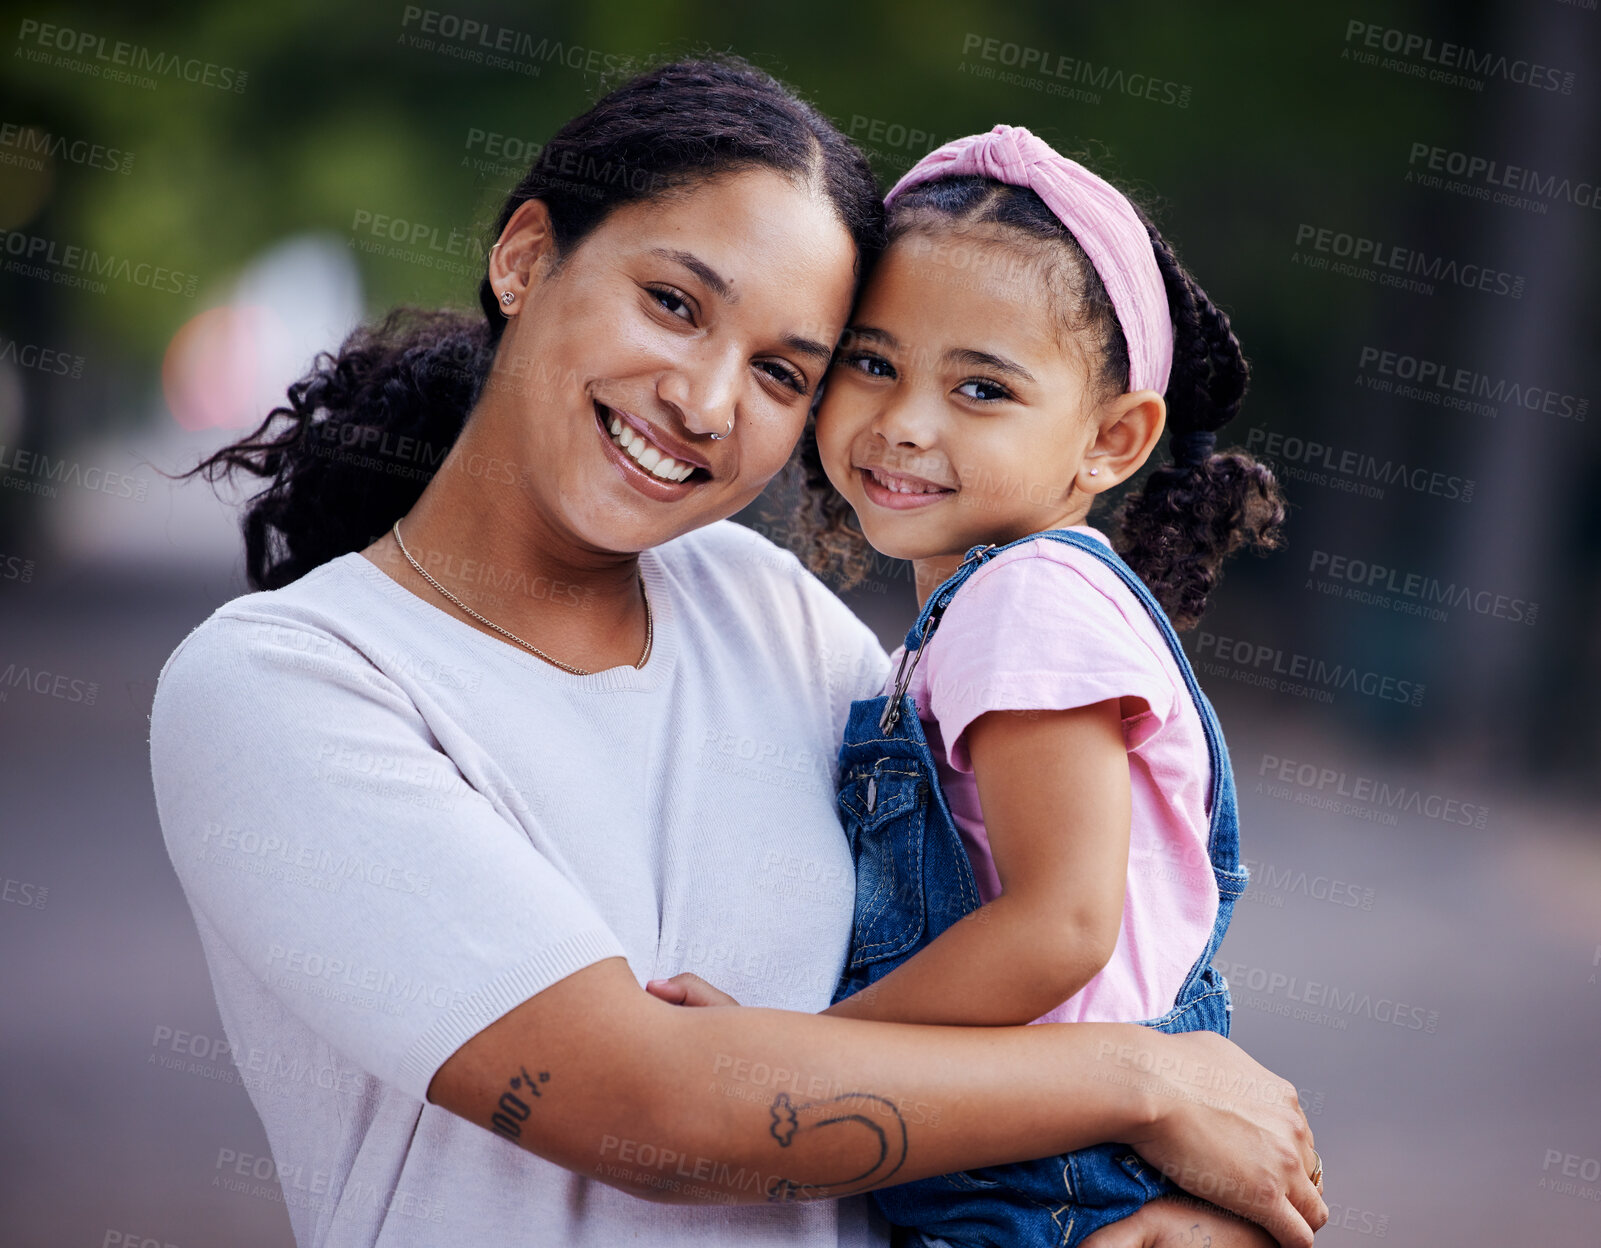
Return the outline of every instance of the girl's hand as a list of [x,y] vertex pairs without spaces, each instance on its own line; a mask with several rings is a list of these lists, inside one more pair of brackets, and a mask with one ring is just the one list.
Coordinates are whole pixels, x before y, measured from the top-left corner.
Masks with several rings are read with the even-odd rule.
[[1156,1106],[1156,1118],[1126,1141],[1182,1189],[1262,1225],[1285,1248],[1311,1248],[1313,1233],[1327,1222],[1328,1208],[1309,1177],[1315,1165],[1312,1134],[1292,1084],[1268,1071],[1227,1038],[1207,1030],[1172,1035],[1152,1034],[1160,1049],[1154,1054],[1109,1054],[1106,1060],[1130,1068],[1115,1073],[1148,1091]]
[[648,993],[672,1004],[695,1006],[739,1005],[738,1001],[693,973],[684,972],[667,979],[647,980],[646,989]]
[[1235,1217],[1213,1207],[1182,1199],[1160,1198],[1148,1203],[1136,1213],[1094,1233],[1083,1242],[1083,1248],[1275,1248],[1275,1240],[1262,1227]]

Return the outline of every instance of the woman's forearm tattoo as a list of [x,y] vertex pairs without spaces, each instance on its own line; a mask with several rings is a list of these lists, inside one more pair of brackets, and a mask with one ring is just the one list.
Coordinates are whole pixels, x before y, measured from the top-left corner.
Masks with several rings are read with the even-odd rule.
[[839,1149],[845,1157],[859,1156],[859,1160],[842,1162],[855,1167],[853,1173],[823,1182],[801,1183],[785,1178],[775,1178],[767,1184],[767,1199],[773,1203],[787,1203],[810,1198],[836,1198],[879,1186],[903,1165],[908,1151],[906,1124],[897,1106],[887,1098],[865,1093],[853,1093],[814,1102],[792,1100],[787,1092],[778,1093],[770,1107],[769,1132],[784,1150],[812,1143]]
[[[906,1123],[894,1101],[869,1093],[852,1093],[817,1101],[798,1100],[781,1091],[769,1105],[768,1134],[788,1156],[815,1172],[827,1166],[845,1171],[839,1177],[807,1182],[740,1169],[730,1177],[736,1186],[750,1191],[761,1190],[770,1203],[789,1203],[814,1199],[833,1199],[881,1186],[904,1165],[908,1151]],[[493,1132],[515,1143],[521,1143],[523,1129],[552,1074],[548,1071],[533,1072],[520,1065],[495,1105],[489,1121]]]
[[491,1129],[514,1143],[520,1139],[523,1122],[527,1120],[531,1112],[531,1101],[542,1096],[540,1085],[549,1081],[549,1071],[542,1071],[535,1075],[529,1073],[526,1067],[519,1067],[519,1073],[509,1080],[509,1090],[503,1093],[491,1118]]

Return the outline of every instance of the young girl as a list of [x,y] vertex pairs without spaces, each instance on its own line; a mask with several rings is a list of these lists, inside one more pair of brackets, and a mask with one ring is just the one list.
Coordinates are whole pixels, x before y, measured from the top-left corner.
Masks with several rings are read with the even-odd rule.
[[[1228,986],[1210,964],[1248,877],[1240,865],[1233,779],[1221,731],[1173,631],[1196,624],[1225,556],[1241,546],[1274,547],[1284,511],[1273,475],[1242,452],[1213,453],[1214,432],[1236,415],[1248,371],[1226,316],[1211,303],[1142,214],[1112,186],[1021,128],[1003,126],[941,147],[916,165],[888,194],[890,244],[863,292],[816,418],[820,463],[878,551],[914,562],[921,608],[882,697],[854,702],[840,754],[839,807],[857,863],[856,916],[847,964],[829,1014],[882,1020],[973,1025],[1055,1021],[1138,1021],[1167,1031],[1229,1030]],[[1072,1245],[1174,1186],[1129,1148],[1112,1144],[1059,1157],[926,1179],[873,1193],[887,1217],[934,1245]],[[1171,458],[1118,513],[1120,557],[1086,518],[1095,497],[1137,473],[1166,432]],[[731,1000],[682,975],[651,990],[691,1004]],[[1105,1078],[1138,1079],[1109,1052]]]

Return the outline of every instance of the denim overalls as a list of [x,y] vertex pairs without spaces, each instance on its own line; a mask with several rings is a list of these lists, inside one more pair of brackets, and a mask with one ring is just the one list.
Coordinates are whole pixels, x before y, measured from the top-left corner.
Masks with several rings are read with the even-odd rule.
[[[833,999],[839,1001],[881,978],[981,903],[970,862],[937,779],[936,766],[907,688],[918,658],[947,606],[968,577],[998,552],[1041,537],[1061,541],[1092,554],[1117,573],[1146,608],[1167,641],[1202,720],[1211,764],[1209,855],[1219,892],[1217,917],[1209,942],[1194,963],[1169,1013],[1143,1024],[1168,1033],[1206,1029],[1228,1035],[1231,1004],[1225,978],[1210,965],[1249,876],[1240,866],[1235,793],[1232,770],[1219,725],[1164,612],[1135,573],[1101,542],[1081,533],[1050,529],[1005,545],[973,546],[956,572],[931,594],[907,638],[893,695],[853,701],[840,753],[838,805],[856,864],[855,916],[846,965]],[[927,1178],[877,1190],[872,1195],[889,1221],[959,1248],[990,1244],[1002,1248],[1076,1245],[1095,1230],[1131,1214],[1153,1197],[1178,1189],[1127,1146],[1112,1143],[1049,1158]]]

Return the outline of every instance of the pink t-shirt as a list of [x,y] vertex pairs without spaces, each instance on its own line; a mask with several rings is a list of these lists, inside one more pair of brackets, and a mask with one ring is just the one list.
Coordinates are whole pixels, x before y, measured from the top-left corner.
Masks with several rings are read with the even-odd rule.
[[[1217,892],[1208,857],[1210,762],[1202,721],[1162,634],[1138,599],[1112,570],[1091,555],[1056,540],[1039,538],[996,555],[969,578],[951,602],[930,640],[908,688],[936,761],[940,783],[973,866],[979,893],[986,903],[1002,892],[993,863],[964,734],[970,722],[989,710],[1066,709],[1125,698],[1123,726],[1130,767],[1132,818],[1127,890],[1121,932],[1110,962],[1079,992],[1034,1022],[1139,1021],[1165,1015],[1209,937],[1217,916]],[[903,647],[895,651],[884,693],[891,693]],[[1107,543],[1104,535],[1087,525],[1074,529]]]

